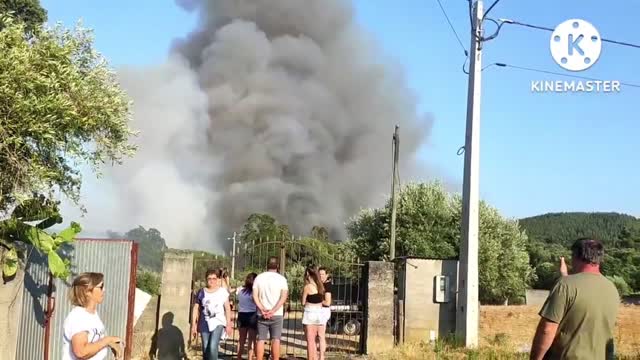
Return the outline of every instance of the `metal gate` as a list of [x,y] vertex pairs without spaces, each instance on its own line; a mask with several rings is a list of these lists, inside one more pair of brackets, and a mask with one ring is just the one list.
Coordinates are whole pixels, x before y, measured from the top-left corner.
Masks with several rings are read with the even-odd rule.
[[[260,273],[266,270],[266,265],[269,257],[276,256],[280,261],[280,273],[287,278],[289,289],[289,297],[284,306],[285,311],[281,347],[281,357],[290,358],[306,358],[306,340],[302,323],[303,307],[301,303],[302,291],[304,284],[303,276],[307,266],[321,266],[326,268],[332,283],[331,290],[332,294],[331,317],[327,325],[326,337],[327,343],[327,353],[361,353],[363,348],[360,334],[363,321],[363,296],[362,275],[364,267],[357,259],[347,258],[344,254],[333,251],[334,245],[322,240],[310,239],[292,239],[273,241],[267,239],[249,244],[243,244],[229,263],[224,263],[231,272],[231,288],[238,288],[243,285],[245,277],[251,272]],[[234,293],[231,298],[233,304],[235,329],[233,335],[221,343],[221,353],[227,356],[236,356],[238,348],[237,312],[237,299]],[[270,353],[270,347],[267,341],[266,353]],[[220,262],[210,266],[216,268]]]

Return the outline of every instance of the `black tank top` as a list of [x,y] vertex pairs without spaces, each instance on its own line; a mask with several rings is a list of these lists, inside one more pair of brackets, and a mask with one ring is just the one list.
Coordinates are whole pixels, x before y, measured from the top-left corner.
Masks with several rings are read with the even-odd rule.
[[319,304],[323,302],[323,295],[317,293],[315,294],[307,295],[307,302],[311,304]]

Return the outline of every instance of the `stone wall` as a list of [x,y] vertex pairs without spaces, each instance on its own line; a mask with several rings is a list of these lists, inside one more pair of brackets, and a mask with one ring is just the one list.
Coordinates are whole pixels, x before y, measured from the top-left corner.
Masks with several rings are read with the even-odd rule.
[[540,290],[528,289],[526,292],[526,305],[541,306],[543,305],[547,298],[549,294],[549,290]]

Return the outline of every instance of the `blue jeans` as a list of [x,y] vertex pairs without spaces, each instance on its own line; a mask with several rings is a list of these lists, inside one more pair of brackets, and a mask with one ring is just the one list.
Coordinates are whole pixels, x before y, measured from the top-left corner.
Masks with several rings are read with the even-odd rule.
[[206,331],[201,332],[202,339],[203,353],[203,360],[218,360],[218,352],[220,340],[225,327],[219,324],[212,332]]

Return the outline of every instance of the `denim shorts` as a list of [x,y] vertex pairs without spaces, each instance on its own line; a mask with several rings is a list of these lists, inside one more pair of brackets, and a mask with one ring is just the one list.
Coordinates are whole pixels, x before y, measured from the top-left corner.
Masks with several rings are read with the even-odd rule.
[[270,340],[280,340],[282,334],[283,324],[283,316],[274,316],[269,319],[265,319],[261,316],[258,316],[257,323],[257,339],[263,341]]

